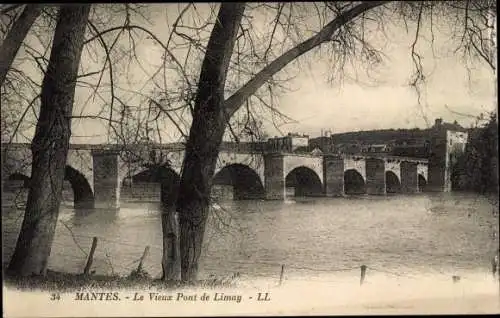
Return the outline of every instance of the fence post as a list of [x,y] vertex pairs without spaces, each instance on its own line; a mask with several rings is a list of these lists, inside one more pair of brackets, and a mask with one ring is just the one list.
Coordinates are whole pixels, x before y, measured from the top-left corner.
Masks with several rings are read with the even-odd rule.
[[282,283],[282,282],[284,274],[284,269],[285,265],[283,264],[282,263],[281,270],[279,284],[281,287]]
[[[498,269],[499,271],[498,264],[498,256],[496,255],[492,258],[491,262],[492,266],[492,274],[495,279]],[[499,274],[500,276],[500,273]]]
[[93,237],[93,239],[90,252],[88,257],[86,265],[84,269],[84,275],[88,275],[93,262],[93,258],[95,250],[97,245],[97,241],[98,241],[97,237]]
[[367,266],[365,265],[361,265],[361,269],[360,284],[361,286],[363,283],[365,278]]
[[140,260],[139,264],[137,268],[137,272],[140,272],[142,269],[143,263],[149,252],[150,246],[146,246],[142,256]]

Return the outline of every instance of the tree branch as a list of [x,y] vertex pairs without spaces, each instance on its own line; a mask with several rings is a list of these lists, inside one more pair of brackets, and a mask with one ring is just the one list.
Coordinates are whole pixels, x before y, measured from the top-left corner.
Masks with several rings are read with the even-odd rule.
[[258,73],[235,93],[224,102],[228,115],[231,116],[240,108],[244,101],[252,95],[268,80],[275,74],[298,57],[318,46],[330,40],[334,32],[351,21],[362,13],[388,2],[389,1],[366,1],[341,14],[320,30],[317,34],[313,36],[289,50],[268,65]]
[[0,48],[0,86],[3,85],[5,78],[20,47],[29,30],[36,19],[41,13],[43,6],[36,4],[31,4],[26,6],[19,18],[15,22],[2,44]]

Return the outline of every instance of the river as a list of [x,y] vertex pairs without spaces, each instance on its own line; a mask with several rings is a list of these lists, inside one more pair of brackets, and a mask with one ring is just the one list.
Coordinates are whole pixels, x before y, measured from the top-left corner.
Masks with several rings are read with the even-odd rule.
[[[453,275],[491,275],[491,259],[498,244],[498,221],[491,212],[493,208],[486,200],[476,196],[450,193],[408,195],[362,196],[343,198],[307,198],[282,201],[230,201],[214,204],[206,233],[200,269],[200,277],[224,277],[237,273],[248,281],[263,279],[278,281],[283,264],[286,280],[312,280],[329,275],[338,279],[349,277],[359,281],[359,265],[368,265],[368,275],[375,272],[391,277],[410,277],[440,274],[449,277]],[[123,202],[118,212],[100,210],[78,214],[67,204],[61,210],[49,263],[49,269],[70,272],[82,272],[93,236],[99,237],[93,268],[97,274],[112,274],[127,275],[136,267],[145,247],[150,245],[150,251],[143,268],[155,278],[161,274],[161,227],[158,202]],[[22,220],[22,210],[2,210],[4,263],[10,258]]]

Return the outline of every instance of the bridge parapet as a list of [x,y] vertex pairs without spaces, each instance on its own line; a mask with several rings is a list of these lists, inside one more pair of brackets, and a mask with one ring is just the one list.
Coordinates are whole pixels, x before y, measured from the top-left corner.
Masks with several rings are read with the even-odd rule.
[[323,156],[323,154],[319,154],[301,153],[295,153],[283,152],[278,153],[283,156],[297,157],[312,158],[319,158]]
[[[427,164],[429,159],[421,158],[416,158],[399,156],[360,154],[348,154],[330,153],[326,152],[317,154],[274,151],[269,151],[265,149],[258,143],[226,143],[221,144],[221,151],[229,152],[233,152],[245,154],[255,154],[264,155],[271,154],[288,156],[309,157],[320,157],[324,156],[353,159],[357,157],[365,159],[372,158],[390,160],[395,160],[411,162],[416,162],[422,164]],[[70,149],[81,150],[98,150],[121,151],[136,151],[140,147],[147,147],[152,149],[167,150],[174,152],[184,151],[185,147],[184,143],[176,142],[178,143],[149,143],[138,143],[122,145],[120,144],[70,144]],[[15,149],[26,148],[30,148],[30,143],[10,143],[1,145],[2,149],[7,147]]]
[[382,159],[386,161],[391,161],[402,162],[404,161],[409,162],[413,162],[421,164],[427,164],[429,160],[422,158],[416,158],[397,156],[376,155],[356,154],[340,154],[339,156],[343,158],[347,158],[350,159],[354,158],[363,159]]
[[2,151],[8,149],[21,149],[28,148],[28,150],[31,146],[31,144],[29,143],[1,143],[1,147]]
[[428,162],[428,160],[423,158],[413,158],[409,157],[391,156],[382,156],[384,157],[379,157],[377,158],[382,158],[386,160],[390,160],[404,162],[409,162],[421,164],[427,164]]

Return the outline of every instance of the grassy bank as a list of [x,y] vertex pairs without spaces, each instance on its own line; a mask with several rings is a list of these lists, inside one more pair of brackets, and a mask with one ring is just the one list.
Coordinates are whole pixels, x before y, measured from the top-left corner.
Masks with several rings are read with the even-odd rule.
[[236,287],[236,280],[239,274],[235,274],[229,277],[211,277],[188,284],[190,285],[183,284],[179,281],[164,281],[157,278],[153,278],[145,272],[138,273],[133,271],[129,276],[88,275],[59,272],[48,270],[45,276],[14,277],[4,274],[4,286],[26,291],[32,291],[36,290],[43,291],[54,291],[65,292],[96,289],[125,289],[129,288],[140,289],[157,289],[161,290],[176,289],[187,286],[194,287],[208,288],[227,287]]

